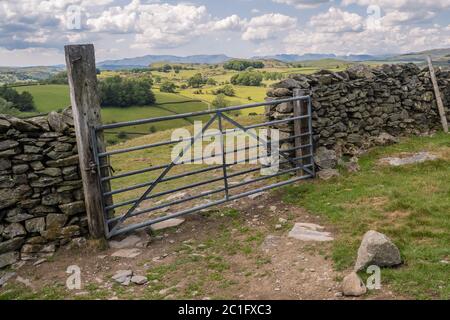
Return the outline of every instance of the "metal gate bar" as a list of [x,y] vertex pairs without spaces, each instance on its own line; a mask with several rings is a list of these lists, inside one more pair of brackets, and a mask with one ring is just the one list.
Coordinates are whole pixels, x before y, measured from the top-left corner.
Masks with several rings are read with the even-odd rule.
[[[170,164],[159,165],[127,172],[114,176],[100,177],[100,184],[113,180],[159,170],[163,170],[155,180],[115,190],[104,192],[102,187],[103,197],[109,197],[113,195],[147,187],[139,198],[129,200],[104,206],[105,222],[107,226],[106,236],[108,238],[176,217],[221,204],[253,194],[302,180],[314,177],[311,111],[311,99],[308,95],[292,98],[225,108],[219,110],[195,112],[183,114],[104,125],[92,128],[95,133],[110,129],[198,116],[211,115],[211,117],[199,133],[191,137],[174,141],[165,141],[106,152],[99,153],[94,140],[93,142],[96,165],[99,170],[103,165],[101,159],[108,158],[115,155],[168,145],[191,141]],[[279,161],[279,165],[290,164],[291,168],[269,175],[260,177],[229,186],[229,179],[260,170],[266,166],[254,168],[232,173],[228,173],[228,168],[243,162],[254,160],[247,156],[241,161],[226,163],[227,155],[264,146],[268,147],[269,142],[252,133],[252,129],[308,119],[308,131],[279,141],[289,141],[299,137],[309,136],[309,144],[299,145],[287,150],[279,151],[279,155],[286,159]],[[299,116],[245,126],[240,124],[226,114],[227,112],[262,106],[275,105],[282,103],[292,103],[296,101],[308,101],[308,112]],[[183,163],[178,163],[184,154],[189,151],[198,139],[209,136],[220,137],[221,153],[208,157],[202,157],[193,161],[221,157],[221,164],[171,176],[166,176],[172,168]],[[222,199],[143,222],[121,227],[127,219],[211,195],[224,192],[224,198]],[[223,181],[223,186],[218,189],[151,207],[143,210],[137,210],[142,202],[180,191]],[[219,169],[223,169],[221,177],[195,183],[157,193],[151,193],[157,185],[164,182],[195,175]],[[225,149],[224,134],[231,132],[245,132],[257,141],[256,146],[237,149],[230,152]],[[268,179],[297,172],[300,170],[305,173],[301,176],[234,195],[229,194],[230,190]],[[131,205],[125,214],[115,217],[107,217],[115,208]],[[303,148],[310,150],[309,154],[299,157],[293,157],[288,153]],[[218,119],[219,133],[207,135],[205,131]],[[223,120],[227,121],[237,128],[224,130]],[[258,154],[255,160],[261,159]],[[302,162],[309,159],[307,163]]]

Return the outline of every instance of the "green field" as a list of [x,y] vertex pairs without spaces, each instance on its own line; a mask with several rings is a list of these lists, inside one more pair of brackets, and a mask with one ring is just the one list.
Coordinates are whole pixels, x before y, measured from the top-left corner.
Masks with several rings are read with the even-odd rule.
[[[102,109],[102,120],[104,124],[156,117],[206,110],[208,105],[200,101],[184,102],[191,99],[176,94],[164,93],[154,90],[157,102],[157,104],[149,106],[139,106],[123,108],[116,108],[110,107]],[[41,85],[37,86],[27,86],[18,88],[18,91],[29,91],[33,96],[39,113],[45,113],[62,109],[70,105],[69,89],[67,85]],[[111,131],[107,131],[105,134],[108,143],[113,143],[143,134],[149,134],[151,126],[158,131],[191,124],[192,120],[203,119],[203,118],[184,120],[182,119],[144,125],[128,127]]]
[[[194,70],[181,70],[177,73],[173,72],[166,73],[155,71],[148,73],[133,73],[129,71],[104,71],[99,75],[100,79],[117,75],[124,77],[138,78],[143,76],[160,77],[162,81],[168,80],[173,82],[180,87],[187,84],[187,80],[195,74],[200,72],[204,77],[215,79],[218,85],[212,86],[206,85],[199,89],[195,88],[179,89],[178,94],[160,93],[158,82],[152,87],[156,97],[156,104],[151,106],[119,108],[110,107],[102,109],[102,119],[104,124],[185,113],[208,109],[215,97],[212,91],[228,83],[232,77],[237,71],[225,70],[222,65],[184,65],[184,67]],[[18,92],[29,91],[34,97],[38,113],[45,113],[60,110],[70,105],[69,90],[67,85],[38,85],[17,87]],[[310,74],[323,69],[335,71],[344,70],[351,63],[330,59],[325,59],[320,61],[306,61],[293,65],[275,61],[265,61],[266,67],[257,71],[275,72],[280,73],[286,78],[291,74]],[[135,126],[106,132],[106,140],[112,144],[152,132],[190,125],[194,119],[185,120],[181,119],[168,122],[157,123],[150,125]],[[241,105],[264,101],[268,87],[277,81],[266,81],[260,87],[248,86],[234,86],[235,96],[227,98],[229,105]],[[252,113],[263,114],[264,107],[258,107],[242,110],[241,115],[246,116]],[[205,117],[198,119],[203,121]]]

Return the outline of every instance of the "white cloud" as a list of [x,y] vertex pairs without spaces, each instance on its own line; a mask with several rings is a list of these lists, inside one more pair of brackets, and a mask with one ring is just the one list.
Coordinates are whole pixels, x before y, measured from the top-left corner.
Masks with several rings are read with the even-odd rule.
[[292,17],[276,13],[271,13],[260,16],[252,18],[246,25],[244,32],[242,35],[242,40],[258,41],[262,41],[270,39],[277,37],[278,32],[287,31],[296,27],[297,19]]
[[382,10],[391,9],[404,9],[409,11],[417,9],[424,10],[428,10],[432,9],[437,10],[446,8],[450,8],[450,0],[342,0],[342,5],[347,6],[351,4],[356,4],[362,6],[368,6],[375,5],[379,6]]
[[427,22],[436,16],[436,13],[431,11],[413,11],[415,12],[405,11],[393,10],[386,13],[381,19],[381,23],[389,26],[401,24],[422,23]]
[[363,31],[365,22],[363,17],[357,14],[344,11],[338,8],[332,7],[326,12],[311,17],[310,21],[310,25],[315,28],[319,32],[331,33],[348,32],[358,32]]
[[241,30],[244,25],[245,25],[246,21],[241,19],[240,17],[236,15],[232,15],[221,20],[216,20],[218,21],[211,22],[211,29],[216,31],[229,30]]
[[283,40],[285,46],[285,50],[289,53],[303,54],[304,53],[331,52],[339,54],[387,54],[426,50],[437,47],[446,47],[450,46],[450,28],[428,27],[414,27],[412,28],[404,26],[387,26],[377,30],[365,29],[364,31],[357,33],[352,32],[336,33],[315,32],[314,30],[295,30]]
[[290,5],[294,6],[299,9],[305,9],[314,8],[319,6],[324,3],[330,2],[330,0],[273,0],[273,2],[277,3]]

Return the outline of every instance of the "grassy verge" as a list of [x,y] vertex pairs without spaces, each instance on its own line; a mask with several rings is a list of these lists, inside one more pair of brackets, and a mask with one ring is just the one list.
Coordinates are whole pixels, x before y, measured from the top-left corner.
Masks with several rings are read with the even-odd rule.
[[[338,228],[339,237],[334,246],[333,257],[338,269],[350,268],[355,260],[358,247],[364,233],[371,229],[387,234],[399,247],[405,263],[400,269],[384,269],[382,273],[382,281],[389,283],[397,292],[422,299],[437,298],[450,299],[450,265],[441,261],[450,259],[450,136],[442,134],[438,134],[433,137],[417,137],[406,139],[399,144],[385,148],[376,148],[360,159],[361,171],[355,174],[343,173],[342,177],[325,182],[320,181],[287,187],[285,200],[303,207],[315,214],[324,216]],[[377,160],[383,157],[402,152],[416,152],[425,150],[440,154],[440,159],[420,164],[401,167],[389,167],[377,165]]]

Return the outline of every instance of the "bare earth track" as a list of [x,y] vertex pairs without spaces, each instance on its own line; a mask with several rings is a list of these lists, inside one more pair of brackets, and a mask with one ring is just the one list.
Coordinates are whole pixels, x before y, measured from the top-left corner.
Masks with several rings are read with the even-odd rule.
[[[278,192],[272,192],[253,199],[246,198],[214,211],[191,215],[177,228],[163,230],[149,237],[144,231],[137,233],[141,239],[151,241],[147,248],[138,248],[140,254],[134,258],[120,258],[111,256],[117,249],[101,250],[93,246],[91,242],[81,248],[59,250],[52,260],[37,266],[28,264],[19,269],[14,277],[0,291],[0,297],[7,298],[94,299],[293,299],[344,299],[339,292],[340,282],[348,271],[334,272],[330,254],[332,244],[328,242],[305,242],[287,237],[294,222],[304,222],[320,224],[335,237],[339,237],[337,231],[326,225],[316,217],[297,207],[280,202]],[[126,287],[116,283],[111,277],[119,270],[133,270],[135,274],[146,275],[149,281],[146,285],[139,286],[132,284]],[[71,264],[81,267],[82,289],[71,291],[65,288],[67,276],[66,270]],[[364,299],[398,299],[384,286],[381,290],[366,295]],[[280,218],[287,220],[280,229]]]

